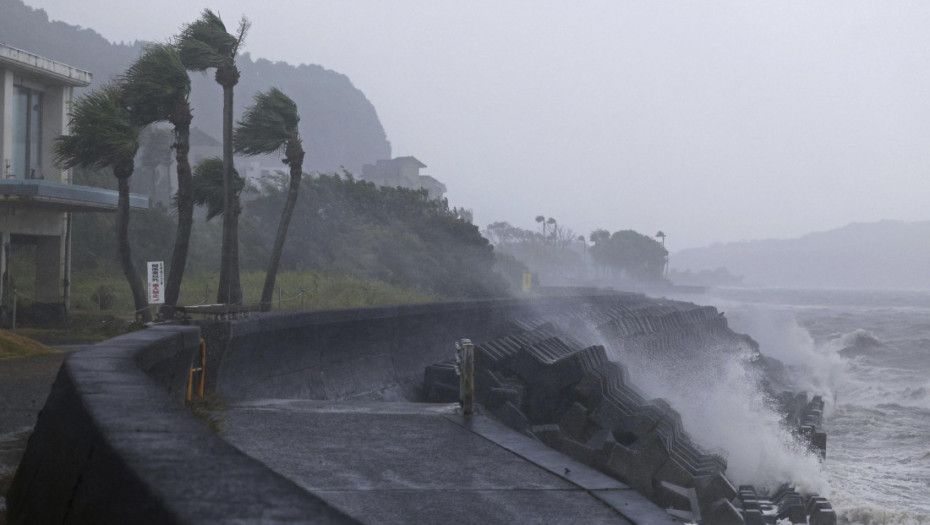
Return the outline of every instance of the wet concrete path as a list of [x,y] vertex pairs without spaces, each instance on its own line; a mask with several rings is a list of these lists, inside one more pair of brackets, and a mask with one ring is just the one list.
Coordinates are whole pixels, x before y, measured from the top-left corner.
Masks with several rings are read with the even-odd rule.
[[239,449],[364,523],[557,523],[672,524],[668,515],[622,484],[488,418],[477,416],[469,421],[455,413],[454,405],[376,402],[329,402],[306,400],[271,400],[233,404],[223,415],[224,438]]

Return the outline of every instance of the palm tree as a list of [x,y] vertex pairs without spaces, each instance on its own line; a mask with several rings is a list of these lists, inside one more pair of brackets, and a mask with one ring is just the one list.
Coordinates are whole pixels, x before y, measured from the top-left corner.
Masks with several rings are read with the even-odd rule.
[[592,261],[598,274],[602,273],[603,269],[610,267],[605,264],[608,258],[609,243],[611,236],[609,231],[602,229],[596,229],[590,233],[588,240],[595,244],[592,247]]
[[246,17],[242,18],[236,35],[230,34],[218,15],[206,8],[198,20],[184,27],[177,41],[180,57],[187,69],[194,71],[204,71],[215,67],[215,81],[223,87],[223,190],[225,211],[236,209],[235,213],[224,213],[222,251],[217,301],[224,304],[241,304],[242,296],[239,273],[238,232],[238,200],[234,187],[233,144],[233,90],[239,79],[240,74],[234,60],[243,42],[250,24]]
[[[222,158],[212,157],[203,160],[194,167],[192,179],[192,200],[194,204],[206,207],[206,221],[220,215],[224,215],[225,207],[223,188],[224,176]],[[241,213],[241,209],[238,205],[239,196],[245,186],[245,180],[234,169],[234,181],[233,186],[237,203],[234,209]]]
[[139,146],[138,138],[141,127],[127,108],[121,88],[118,84],[110,83],[81,97],[75,101],[69,114],[71,134],[57,137],[54,148],[58,163],[67,170],[75,167],[90,168],[110,167],[118,182],[117,235],[120,263],[131,290],[137,315],[146,323],[152,320],[144,288],[132,262],[128,235],[129,213],[129,179],[134,169],[134,158]]
[[124,74],[122,79],[126,101],[140,123],[149,124],[160,121],[169,121],[174,129],[175,140],[174,145],[177,167],[178,187],[175,201],[178,215],[177,232],[165,292],[165,317],[173,317],[187,260],[193,217],[192,178],[191,168],[188,157],[190,148],[190,130],[192,115],[189,99],[191,85],[189,76],[176,47],[168,44],[151,44],[146,47],[143,53]]
[[287,198],[283,209],[269,262],[261,298],[261,311],[270,311],[276,277],[284,243],[298,195],[302,174],[303,159],[305,154],[299,134],[298,125],[300,119],[296,104],[286,95],[277,88],[272,88],[266,92],[256,94],[253,105],[247,108],[234,133],[234,143],[235,151],[249,156],[283,151],[285,157],[283,162],[289,166],[290,181]]

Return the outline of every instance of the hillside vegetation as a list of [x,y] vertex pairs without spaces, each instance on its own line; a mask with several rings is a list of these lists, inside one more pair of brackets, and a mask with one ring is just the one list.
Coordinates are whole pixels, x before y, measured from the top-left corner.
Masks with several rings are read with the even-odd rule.
[[[346,175],[305,176],[281,263],[280,285],[284,308],[325,308],[500,296],[508,294],[508,286],[494,269],[495,252],[489,243],[461,211],[450,208],[445,200],[429,199],[424,190],[378,187]],[[101,294],[110,298],[109,311],[132,311],[126,283],[120,275],[114,229],[115,216],[108,214],[74,214],[72,304],[79,309],[100,310]],[[257,301],[285,191],[283,179],[270,179],[262,189],[245,194],[240,230],[242,277],[247,303]],[[201,212],[195,221],[190,254],[180,304],[213,303],[220,252],[221,220],[205,221]],[[132,253],[136,267],[142,269],[147,261],[168,261],[174,241],[175,223],[170,211],[161,206],[132,212],[130,226]],[[28,299],[32,254],[24,250],[13,260],[21,294]],[[92,185],[105,185],[113,179],[105,172],[77,171],[77,182]],[[274,307],[279,307],[276,293]]]

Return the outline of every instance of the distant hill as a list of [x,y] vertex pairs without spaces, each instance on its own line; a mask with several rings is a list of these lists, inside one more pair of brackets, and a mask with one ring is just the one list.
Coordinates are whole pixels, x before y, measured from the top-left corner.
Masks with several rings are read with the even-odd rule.
[[888,289],[930,289],[930,222],[912,222],[882,221],[874,223],[855,223],[833,230],[809,234],[796,239],[780,240],[759,240],[713,245],[709,247],[685,250],[671,255],[670,262],[672,268],[680,270],[701,271],[725,267],[730,273],[744,277],[743,285],[754,286],[813,288]]
[[[360,173],[363,164],[390,157],[391,149],[375,109],[362,92],[353,86],[348,77],[317,65],[292,65],[260,59],[254,60],[246,53],[237,59],[242,75],[235,91],[235,114],[237,118],[251,101],[254,94],[273,86],[279,87],[295,101],[301,114],[301,132],[307,154],[304,166],[305,171],[338,171],[342,165],[354,173]],[[94,85],[99,85],[121,73],[141,52],[145,42],[113,44],[91,29],[50,21],[44,10],[28,7],[20,0],[0,0],[0,42],[89,71],[94,75]],[[193,91],[191,99],[195,116],[193,125],[216,137],[221,137],[222,105],[221,89],[211,75],[192,74]],[[193,20],[178,20],[178,28],[184,23]]]

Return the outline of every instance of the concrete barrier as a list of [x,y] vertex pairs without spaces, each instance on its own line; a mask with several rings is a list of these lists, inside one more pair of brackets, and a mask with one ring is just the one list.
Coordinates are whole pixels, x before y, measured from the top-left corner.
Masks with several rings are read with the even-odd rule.
[[[517,328],[536,329],[553,317],[588,347],[602,334],[622,336],[628,344],[654,350],[691,348],[722,337],[740,344],[755,344],[726,329],[726,320],[714,309],[631,294],[608,294],[591,296],[492,300],[359,309],[265,314],[253,318],[200,323],[196,326],[155,327],[116,338],[70,356],[62,366],[8,494],[9,523],[353,523],[352,519],[226,443],[193,417],[183,404],[187,374],[202,335],[207,341],[207,389],[235,399],[277,398],[334,400],[357,399],[426,401],[423,382],[426,367],[452,358],[454,341],[467,337],[479,345],[509,335]],[[662,427],[656,450],[675,457],[698,480],[707,462],[682,441],[678,416],[662,405],[649,406],[633,416]],[[622,366],[607,378],[593,378],[613,395],[635,397],[635,393],[618,387],[626,383]],[[519,406],[523,392],[502,381],[496,392],[500,406]],[[544,365],[549,354],[560,355],[561,347],[547,343],[540,346],[537,362],[516,363],[527,369]],[[714,492],[696,483],[691,496],[666,483],[664,497],[675,500]],[[568,432],[576,414],[567,411],[551,429],[553,433]],[[732,515],[730,507],[716,505],[714,515]],[[625,435],[614,435],[615,448],[627,445]],[[583,416],[590,407],[580,402],[574,411]],[[546,424],[533,433],[546,442]],[[784,512],[794,512],[795,498]],[[816,410],[802,416],[813,421]],[[606,358],[579,354],[579,359]]]
[[611,294],[585,297],[557,297],[534,299],[509,299],[409,305],[361,309],[273,313],[246,319],[200,323],[208,344],[207,385],[223,395],[235,399],[287,398],[330,399],[368,398],[372,399],[424,401],[423,374],[426,366],[451,358],[455,340],[469,338],[478,343],[505,335],[513,319],[536,313],[545,314],[586,306],[633,306],[655,302],[639,294]]
[[329,523],[351,523],[355,522],[218,438],[190,414],[183,402],[188,370],[199,344],[200,332],[197,327],[154,327],[115,338],[71,355],[62,366],[39,418],[8,494],[8,520],[11,525],[34,524]]

